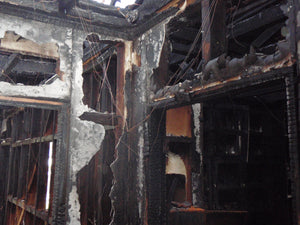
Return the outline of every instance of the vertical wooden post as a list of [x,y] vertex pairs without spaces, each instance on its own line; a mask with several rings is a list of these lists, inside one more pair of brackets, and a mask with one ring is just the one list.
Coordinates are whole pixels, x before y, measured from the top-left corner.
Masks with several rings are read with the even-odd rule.
[[164,109],[159,109],[152,112],[149,123],[149,162],[148,181],[148,225],[166,224],[166,196],[165,165],[164,140],[166,131],[165,128],[165,114],[166,114]]
[[298,0],[288,0],[288,6],[290,6],[289,15],[290,46],[290,50],[297,62],[297,67],[295,67],[295,74],[291,74],[286,80],[287,104],[288,118],[289,152],[290,156],[291,178],[292,184],[293,206],[293,217],[295,225],[300,225],[300,165],[300,152],[299,148],[300,144],[299,142],[300,138],[300,85],[299,81],[300,73],[300,51],[299,47],[300,41],[300,20],[299,16],[300,10],[300,4]]
[[211,59],[216,57],[220,55],[226,51],[226,22],[225,18],[226,14],[225,1],[221,0],[202,0],[201,5],[202,3],[202,32],[203,30],[202,37],[202,57],[206,63]]

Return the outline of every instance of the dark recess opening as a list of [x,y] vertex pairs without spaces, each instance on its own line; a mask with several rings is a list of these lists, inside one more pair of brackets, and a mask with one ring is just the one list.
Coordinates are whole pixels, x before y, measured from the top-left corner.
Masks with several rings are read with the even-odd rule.
[[204,156],[207,184],[206,200],[210,209],[225,210],[248,210],[248,224],[265,225],[265,224],[292,225],[290,190],[290,181],[288,177],[289,167],[286,101],[284,81],[279,80],[250,88],[204,104]]

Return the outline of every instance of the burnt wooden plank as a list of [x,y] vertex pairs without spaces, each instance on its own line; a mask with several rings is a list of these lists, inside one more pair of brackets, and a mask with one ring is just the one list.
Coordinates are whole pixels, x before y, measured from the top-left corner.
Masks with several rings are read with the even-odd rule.
[[188,44],[184,44],[180,43],[174,41],[172,44],[172,52],[176,53],[187,54],[189,51],[191,47],[192,46]]
[[262,33],[253,41],[251,45],[254,47],[258,48],[260,47],[268,40],[277,32],[279,31],[284,24],[285,23],[278,23],[280,24],[275,24],[275,25],[267,29]]
[[39,210],[35,210],[35,208],[33,206],[27,205],[22,201],[18,201],[20,200],[16,198],[11,197],[13,196],[8,196],[8,202],[12,203],[12,204],[21,208],[21,209],[25,209],[25,211],[38,218],[44,221],[48,221],[47,214],[45,211]]
[[162,7],[167,5],[169,3],[173,1],[171,0],[163,0],[159,1],[153,0],[144,0],[141,5],[137,8],[138,12],[138,16],[140,21],[142,21],[146,19],[150,18],[150,16],[154,14],[157,10],[161,9]]
[[171,54],[169,64],[171,65],[175,64],[176,65],[183,61],[185,58],[185,56],[180,54],[172,53]]
[[93,42],[85,41],[86,45],[84,49],[84,54],[82,59],[84,63],[85,62],[89,59],[94,56],[102,53],[110,47],[110,45],[102,42]]
[[75,6],[69,10],[68,15],[73,16],[79,18],[85,19],[92,23],[108,25],[112,25],[116,28],[120,28],[130,27],[130,23],[128,23],[124,17],[122,18],[114,16],[102,14],[95,12],[89,9],[83,9],[77,6]]
[[14,53],[10,55],[7,60],[4,66],[3,67],[1,73],[2,71],[2,76],[5,75],[9,74],[16,65],[18,63],[19,59],[19,54],[15,53]]
[[290,67],[285,68],[279,69],[263,73],[259,75],[246,77],[242,79],[238,80],[234,80],[221,84],[207,88],[205,88],[190,94],[192,100],[188,101],[179,102],[174,98],[168,98],[159,100],[152,103],[151,102],[151,106],[160,108],[162,107],[167,109],[182,106],[189,104],[197,103],[202,102],[221,95],[225,93],[231,93],[240,89],[256,85],[262,84],[267,82],[276,80],[281,79],[285,77],[291,73],[293,73],[293,69]]
[[76,5],[84,9],[89,9],[95,11],[93,12],[98,12],[98,13],[106,15],[110,15],[114,17],[124,18],[122,14],[120,13],[118,8],[113,6],[102,4],[99,3],[95,1],[87,0],[78,0]]
[[26,185],[26,172],[27,174],[26,166],[28,163],[28,151],[29,149],[25,146],[21,146],[21,155],[20,159],[21,161],[19,166],[19,170],[18,187],[17,196],[19,199],[25,197]]
[[66,104],[61,107],[58,115],[57,128],[58,126],[57,133],[58,139],[56,143],[55,164],[55,169],[53,189],[52,219],[54,224],[63,225],[66,223],[67,217],[67,202],[66,204],[67,198],[67,191],[69,187],[68,178],[68,173],[67,173],[69,165],[68,164],[68,156],[69,120],[70,111],[69,106]]
[[6,191],[8,179],[8,174],[9,150],[9,145],[8,147],[4,147],[0,146],[0,162],[1,160],[0,167],[0,173],[2,174],[0,177],[0,223],[3,224],[4,224],[5,211]]
[[198,32],[198,29],[186,27],[179,28],[181,29],[170,34],[170,38],[172,39],[188,41],[189,42],[193,42]]
[[234,23],[238,22],[257,13],[268,6],[275,3],[275,2],[279,0],[258,0],[260,1],[255,1],[252,3],[240,9],[238,9],[235,13],[235,18]]
[[290,74],[285,80],[286,86],[286,94],[287,102],[286,100],[287,114],[288,131],[289,147],[289,154],[291,174],[291,195],[292,193],[293,218],[294,224],[299,225],[300,223],[300,187],[299,154],[299,130],[297,121],[299,121],[299,118],[297,118],[297,94],[296,90],[295,79],[294,74]]
[[114,114],[116,113],[110,113],[92,112],[85,112],[79,117],[81,120],[94,121],[92,122],[98,123],[103,125],[107,125],[114,126],[118,124],[118,117],[120,117]]
[[84,73],[88,72],[94,69],[98,66],[102,64],[110,57],[117,53],[116,49],[117,48],[113,46],[106,51],[101,54],[99,54],[96,58],[91,60],[87,60],[87,61],[83,63],[83,67]]
[[251,17],[237,23],[232,26],[232,28],[229,28],[229,38],[237,37],[269,24],[278,21],[285,20],[286,16],[282,10],[281,11],[280,4],[279,6],[275,6],[271,8],[269,8]]
[[225,52],[226,48],[226,30],[225,19],[226,9],[224,1],[219,1],[215,2],[211,0],[205,0],[201,2],[202,6],[202,20],[205,21],[202,26],[203,26],[202,52],[202,56],[207,63],[209,60],[218,56]]

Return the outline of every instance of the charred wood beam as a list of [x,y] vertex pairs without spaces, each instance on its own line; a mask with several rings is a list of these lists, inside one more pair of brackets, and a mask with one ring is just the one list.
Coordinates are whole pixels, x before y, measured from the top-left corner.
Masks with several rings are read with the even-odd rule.
[[83,63],[83,72],[85,73],[94,69],[98,66],[103,64],[108,58],[117,53],[116,47],[114,46],[113,46],[103,53],[99,55],[96,59],[87,60],[87,61]]
[[[202,57],[206,63],[211,59],[225,52],[226,46],[226,24],[225,20],[226,12],[225,1],[216,1],[215,3],[211,0],[203,0],[201,4],[202,4],[202,21],[206,21],[202,24],[203,28],[203,32],[202,47]],[[219,16],[213,16],[217,14]]]
[[107,50],[110,46],[107,44],[95,42],[89,44],[88,45],[84,50],[84,54],[82,60],[84,62],[85,62],[90,58],[96,55],[98,55],[102,53]]
[[84,9],[77,6],[74,6],[73,8],[69,10],[68,15],[71,16],[79,18],[84,18],[88,20],[90,21],[88,22],[99,24],[113,25],[115,28],[119,28],[130,27],[130,25],[126,20],[125,18],[122,18],[111,15],[103,14],[96,12],[95,12],[90,9]]
[[88,0],[77,0],[76,5],[77,6],[83,9],[90,10],[91,10],[100,14],[110,16],[121,18],[124,18],[120,12],[119,9],[111,5],[107,5],[98,3],[94,1]]
[[182,44],[177,42],[173,42],[171,46],[172,46],[172,52],[177,53],[185,54],[186,55],[190,49],[191,45]]
[[60,109],[64,104],[63,102],[59,102],[57,99],[51,100],[47,100],[30,98],[18,97],[0,96],[0,104],[2,105],[11,106],[26,107],[38,108],[53,109]]
[[[91,9],[101,15],[108,16],[112,16],[112,18],[116,18],[116,17],[120,18],[126,22],[127,22],[127,26],[137,22],[139,22],[143,21],[151,16],[160,9],[169,3],[173,1],[171,0],[164,0],[160,1],[150,0],[144,0],[142,4],[136,9],[127,8],[123,9],[119,9],[111,5],[107,5],[96,3],[90,0],[78,0],[77,4],[76,5],[86,10]],[[116,1],[112,1],[113,5]],[[121,25],[117,23],[116,23],[115,25]]]
[[44,221],[48,221],[48,214],[44,211],[40,210],[36,210],[33,206],[27,205],[23,202],[25,201],[18,200],[17,198],[13,198],[12,196],[8,196],[7,198],[8,202],[9,202],[23,209],[27,212],[35,216]]
[[169,62],[170,65],[174,65],[174,64],[176,65],[181,62],[185,59],[185,56],[180,54],[172,53],[171,54]]
[[19,140],[13,143],[9,142],[1,142],[0,145],[3,146],[9,146],[11,145],[13,147],[19,147],[24,145],[28,145],[32,144],[37,143],[49,142],[57,139],[57,137],[52,135],[47,135],[49,136],[45,136],[36,138],[27,139],[23,140]]
[[92,121],[93,122],[104,125],[116,126],[118,123],[118,115],[117,117],[114,113],[110,113],[92,112],[84,112],[79,118],[82,120]]
[[278,23],[280,24],[275,24],[275,25],[267,29],[262,33],[253,41],[251,45],[256,48],[258,48],[260,47],[276,33],[279,31],[284,24],[285,23]]
[[157,11],[159,9],[171,2],[173,0],[163,0],[159,1],[155,0],[144,0],[142,4],[137,8],[138,12],[138,14],[139,20],[143,20],[143,19],[147,18]]
[[286,16],[282,10],[281,11],[280,5],[269,8],[251,17],[237,23],[233,25],[229,25],[228,30],[229,28],[229,38],[233,38],[250,32],[254,30],[274,22],[279,21],[286,19]]
[[240,90],[244,88],[253,86],[276,80],[281,79],[294,72],[292,67],[287,67],[275,70],[274,70],[258,75],[246,77],[242,79],[230,79],[230,81],[224,83],[216,82],[213,86],[212,84],[206,88],[201,88],[197,91],[193,91],[193,93],[190,93],[190,100],[185,102],[179,101],[175,97],[165,98],[155,101],[150,105],[153,107],[168,109],[169,108],[173,108],[190,104],[202,102],[227,94],[233,93],[237,90],[240,94]]
[[55,72],[56,66],[56,62],[50,62],[34,60],[21,60],[15,67],[11,72],[14,74],[21,75],[25,73],[26,74],[31,74],[36,75],[36,73],[38,73],[48,75],[53,75]]
[[299,97],[297,91],[296,77],[292,73],[285,79],[286,87],[286,95],[287,121],[288,125],[287,130],[288,130],[289,148],[290,167],[291,189],[292,198],[293,214],[293,221],[295,225],[299,225],[300,223],[300,182],[299,151],[299,126],[298,128],[299,119],[297,115],[297,101],[298,101],[297,97]]
[[257,1],[254,1],[253,3],[246,6],[242,8],[237,10],[234,15],[235,18],[234,23],[238,22],[257,13],[263,9],[264,8],[270,5],[275,3],[275,2],[279,0],[261,0]]
[[187,41],[189,42],[193,42],[198,32],[198,29],[193,28],[189,28],[185,27],[186,28],[182,28],[178,31],[174,32],[171,34],[170,35],[170,39],[181,40]]
[[[56,61],[44,60],[34,59],[30,58],[24,59],[26,58],[22,58],[17,54],[13,54],[8,57],[7,55],[0,55],[0,68],[2,67],[2,71],[0,80],[5,80],[7,76],[12,77],[10,76],[19,77],[35,77],[39,75],[43,75],[50,76],[54,74],[55,74],[56,65]],[[1,62],[6,62],[3,66],[2,64]]]
[[10,55],[7,60],[5,64],[2,69],[1,73],[2,77],[4,75],[8,75],[16,65],[18,63],[19,59],[19,55],[20,54],[14,53]]

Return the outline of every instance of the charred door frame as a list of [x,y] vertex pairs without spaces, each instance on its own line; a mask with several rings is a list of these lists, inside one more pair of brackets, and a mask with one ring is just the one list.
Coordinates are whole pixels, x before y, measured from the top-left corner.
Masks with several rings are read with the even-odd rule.
[[68,155],[69,133],[69,104],[70,103],[51,99],[38,99],[32,98],[14,97],[0,96],[0,105],[19,107],[27,107],[41,109],[55,110],[58,112],[57,133],[57,146],[55,162],[54,186],[53,190],[52,217],[52,221],[48,221],[52,224],[62,225],[66,223],[67,219],[67,198],[68,177],[69,159]]

